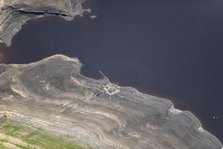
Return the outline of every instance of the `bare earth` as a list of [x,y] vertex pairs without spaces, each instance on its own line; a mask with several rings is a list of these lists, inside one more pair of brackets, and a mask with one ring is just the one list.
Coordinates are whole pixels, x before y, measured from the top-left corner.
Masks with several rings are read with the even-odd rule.
[[107,78],[97,80],[85,77],[80,72],[82,64],[75,58],[71,58],[61,55],[56,55],[40,61],[30,64],[18,65],[14,64],[6,65],[0,65],[0,108],[2,114],[6,111],[7,116],[12,120],[59,134],[67,135],[81,140],[83,144],[87,144],[94,148],[107,149],[111,148],[126,149],[130,148],[133,149],[221,149],[222,145],[215,137],[203,129],[199,121],[192,113],[175,109],[170,101],[149,95],[143,94],[132,88],[128,87],[121,87],[111,83]]
[[[13,64],[8,65],[0,64],[0,111],[3,116],[5,112],[10,120],[26,125],[44,129],[45,131],[63,135],[67,135],[82,141],[81,144],[87,144],[93,148],[106,149],[114,148],[123,149],[222,149],[222,144],[211,134],[203,129],[198,119],[192,113],[175,109],[171,101],[144,94],[131,87],[120,87],[110,82],[107,77],[97,80],[85,77],[80,72],[82,64],[75,58],[71,58],[61,55],[56,55],[40,61],[30,64],[19,65]],[[83,10],[82,6],[83,0],[0,0],[0,41],[10,47],[11,40],[27,21],[46,16],[57,16],[69,21],[73,19],[76,15],[82,15],[87,10]],[[9,142],[4,142],[4,146],[11,148],[16,148],[11,142],[16,142],[25,145],[23,141],[15,137],[8,136],[4,133],[0,133],[0,138],[7,138]]]
[[66,20],[73,20],[74,16],[79,15],[83,16],[81,15],[86,11],[90,11],[88,10],[83,10],[82,5],[83,1],[85,0],[0,0],[0,42],[2,42],[9,46],[11,45],[11,41],[18,31],[21,30],[23,24],[24,24],[29,20],[30,20],[46,16],[56,16],[61,17]]

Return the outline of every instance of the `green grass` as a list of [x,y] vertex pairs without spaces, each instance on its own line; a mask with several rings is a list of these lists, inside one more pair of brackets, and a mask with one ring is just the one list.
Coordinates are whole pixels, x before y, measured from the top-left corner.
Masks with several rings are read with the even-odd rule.
[[9,123],[8,122],[4,124],[0,127],[2,131],[3,130],[7,135],[14,136],[19,135],[17,134],[21,131],[22,127],[21,125]]
[[63,138],[59,137],[51,136],[45,134],[39,131],[35,131],[31,133],[29,133],[29,134],[25,136],[25,141],[31,144],[34,144],[44,148],[51,149],[82,149],[81,146],[68,143],[64,143],[66,142]]
[[3,144],[4,143],[0,143],[0,148],[2,149],[6,149]]
[[31,149],[31,148],[27,146],[23,146],[18,144],[13,144],[16,146],[23,149]]
[[[55,136],[46,134],[43,130],[34,128],[25,127],[17,123],[13,123],[13,122],[8,121],[1,125],[0,126],[0,130],[10,136],[15,137],[26,142],[31,145],[35,145],[40,147],[44,149],[82,149],[82,147],[78,145],[74,144],[67,140],[71,140],[71,138],[69,138],[66,136]],[[23,146],[18,144],[14,144],[13,142],[10,142],[20,148],[25,149],[32,149],[31,147],[27,146]],[[8,140],[4,139],[0,139],[0,148],[3,149],[4,149],[3,142],[8,142]]]

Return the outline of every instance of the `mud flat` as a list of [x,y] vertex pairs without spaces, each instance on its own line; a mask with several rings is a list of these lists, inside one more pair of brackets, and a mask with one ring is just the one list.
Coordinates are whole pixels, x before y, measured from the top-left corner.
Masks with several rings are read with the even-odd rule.
[[78,15],[82,15],[85,11],[90,11],[88,10],[83,10],[82,5],[83,1],[85,0],[1,0],[0,3],[0,42],[4,43],[8,46],[12,45],[11,44],[11,40],[15,35],[28,20],[34,19],[46,16],[56,16],[61,17],[66,20],[73,20],[74,16]]
[[117,86],[109,81],[107,77],[97,80],[85,77],[80,72],[82,64],[75,58],[71,58],[61,55],[56,55],[34,63],[28,64],[20,64],[0,65],[0,109],[2,114],[6,112],[8,119],[14,121],[46,130],[54,133],[66,135],[73,137],[94,148],[104,149],[115,148],[125,149],[129,148],[140,149],[222,149],[222,144],[211,134],[203,129],[198,119],[192,113],[175,109],[171,101],[148,95],[141,93],[134,88]]

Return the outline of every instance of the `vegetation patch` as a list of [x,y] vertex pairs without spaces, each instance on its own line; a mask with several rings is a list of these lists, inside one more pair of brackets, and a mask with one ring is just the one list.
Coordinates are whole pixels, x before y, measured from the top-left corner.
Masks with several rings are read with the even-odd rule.
[[0,127],[2,131],[3,130],[7,135],[14,136],[19,135],[17,134],[21,131],[22,127],[22,126],[15,123],[14,124],[12,123],[7,122],[5,123]]
[[40,129],[28,127],[21,125],[21,124],[10,121],[7,120],[7,121],[2,124],[0,124],[0,135],[1,133],[0,140],[0,148],[3,149],[10,149],[10,147],[8,147],[4,144],[11,144],[12,146],[16,146],[16,148],[21,149],[82,149],[81,145],[74,144],[69,137],[65,136],[55,136],[47,134],[47,133]]

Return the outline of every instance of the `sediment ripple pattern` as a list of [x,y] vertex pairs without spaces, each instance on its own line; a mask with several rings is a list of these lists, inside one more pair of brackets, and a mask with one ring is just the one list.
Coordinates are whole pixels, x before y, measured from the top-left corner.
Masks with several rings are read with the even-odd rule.
[[14,36],[15,36],[17,32],[21,30],[23,24],[24,24],[29,20],[38,18],[46,16],[57,16],[61,17],[66,20],[73,20],[74,16],[78,15],[82,15],[85,11],[82,7],[82,2],[83,4],[84,0],[1,0],[0,3],[0,42],[2,42],[9,46],[11,45],[11,41]]
[[61,55],[56,55],[35,63],[20,65],[13,64],[7,65],[1,65],[0,84],[0,111],[6,111],[11,119],[45,129],[46,130],[64,134],[77,138],[94,148],[105,149],[113,148],[122,149],[222,149],[222,144],[211,134],[203,129],[198,119],[192,113],[175,109],[171,101],[153,96],[144,94],[131,87],[121,87],[111,83],[106,77],[98,80],[85,77],[80,73],[82,64],[75,58],[71,58]]

